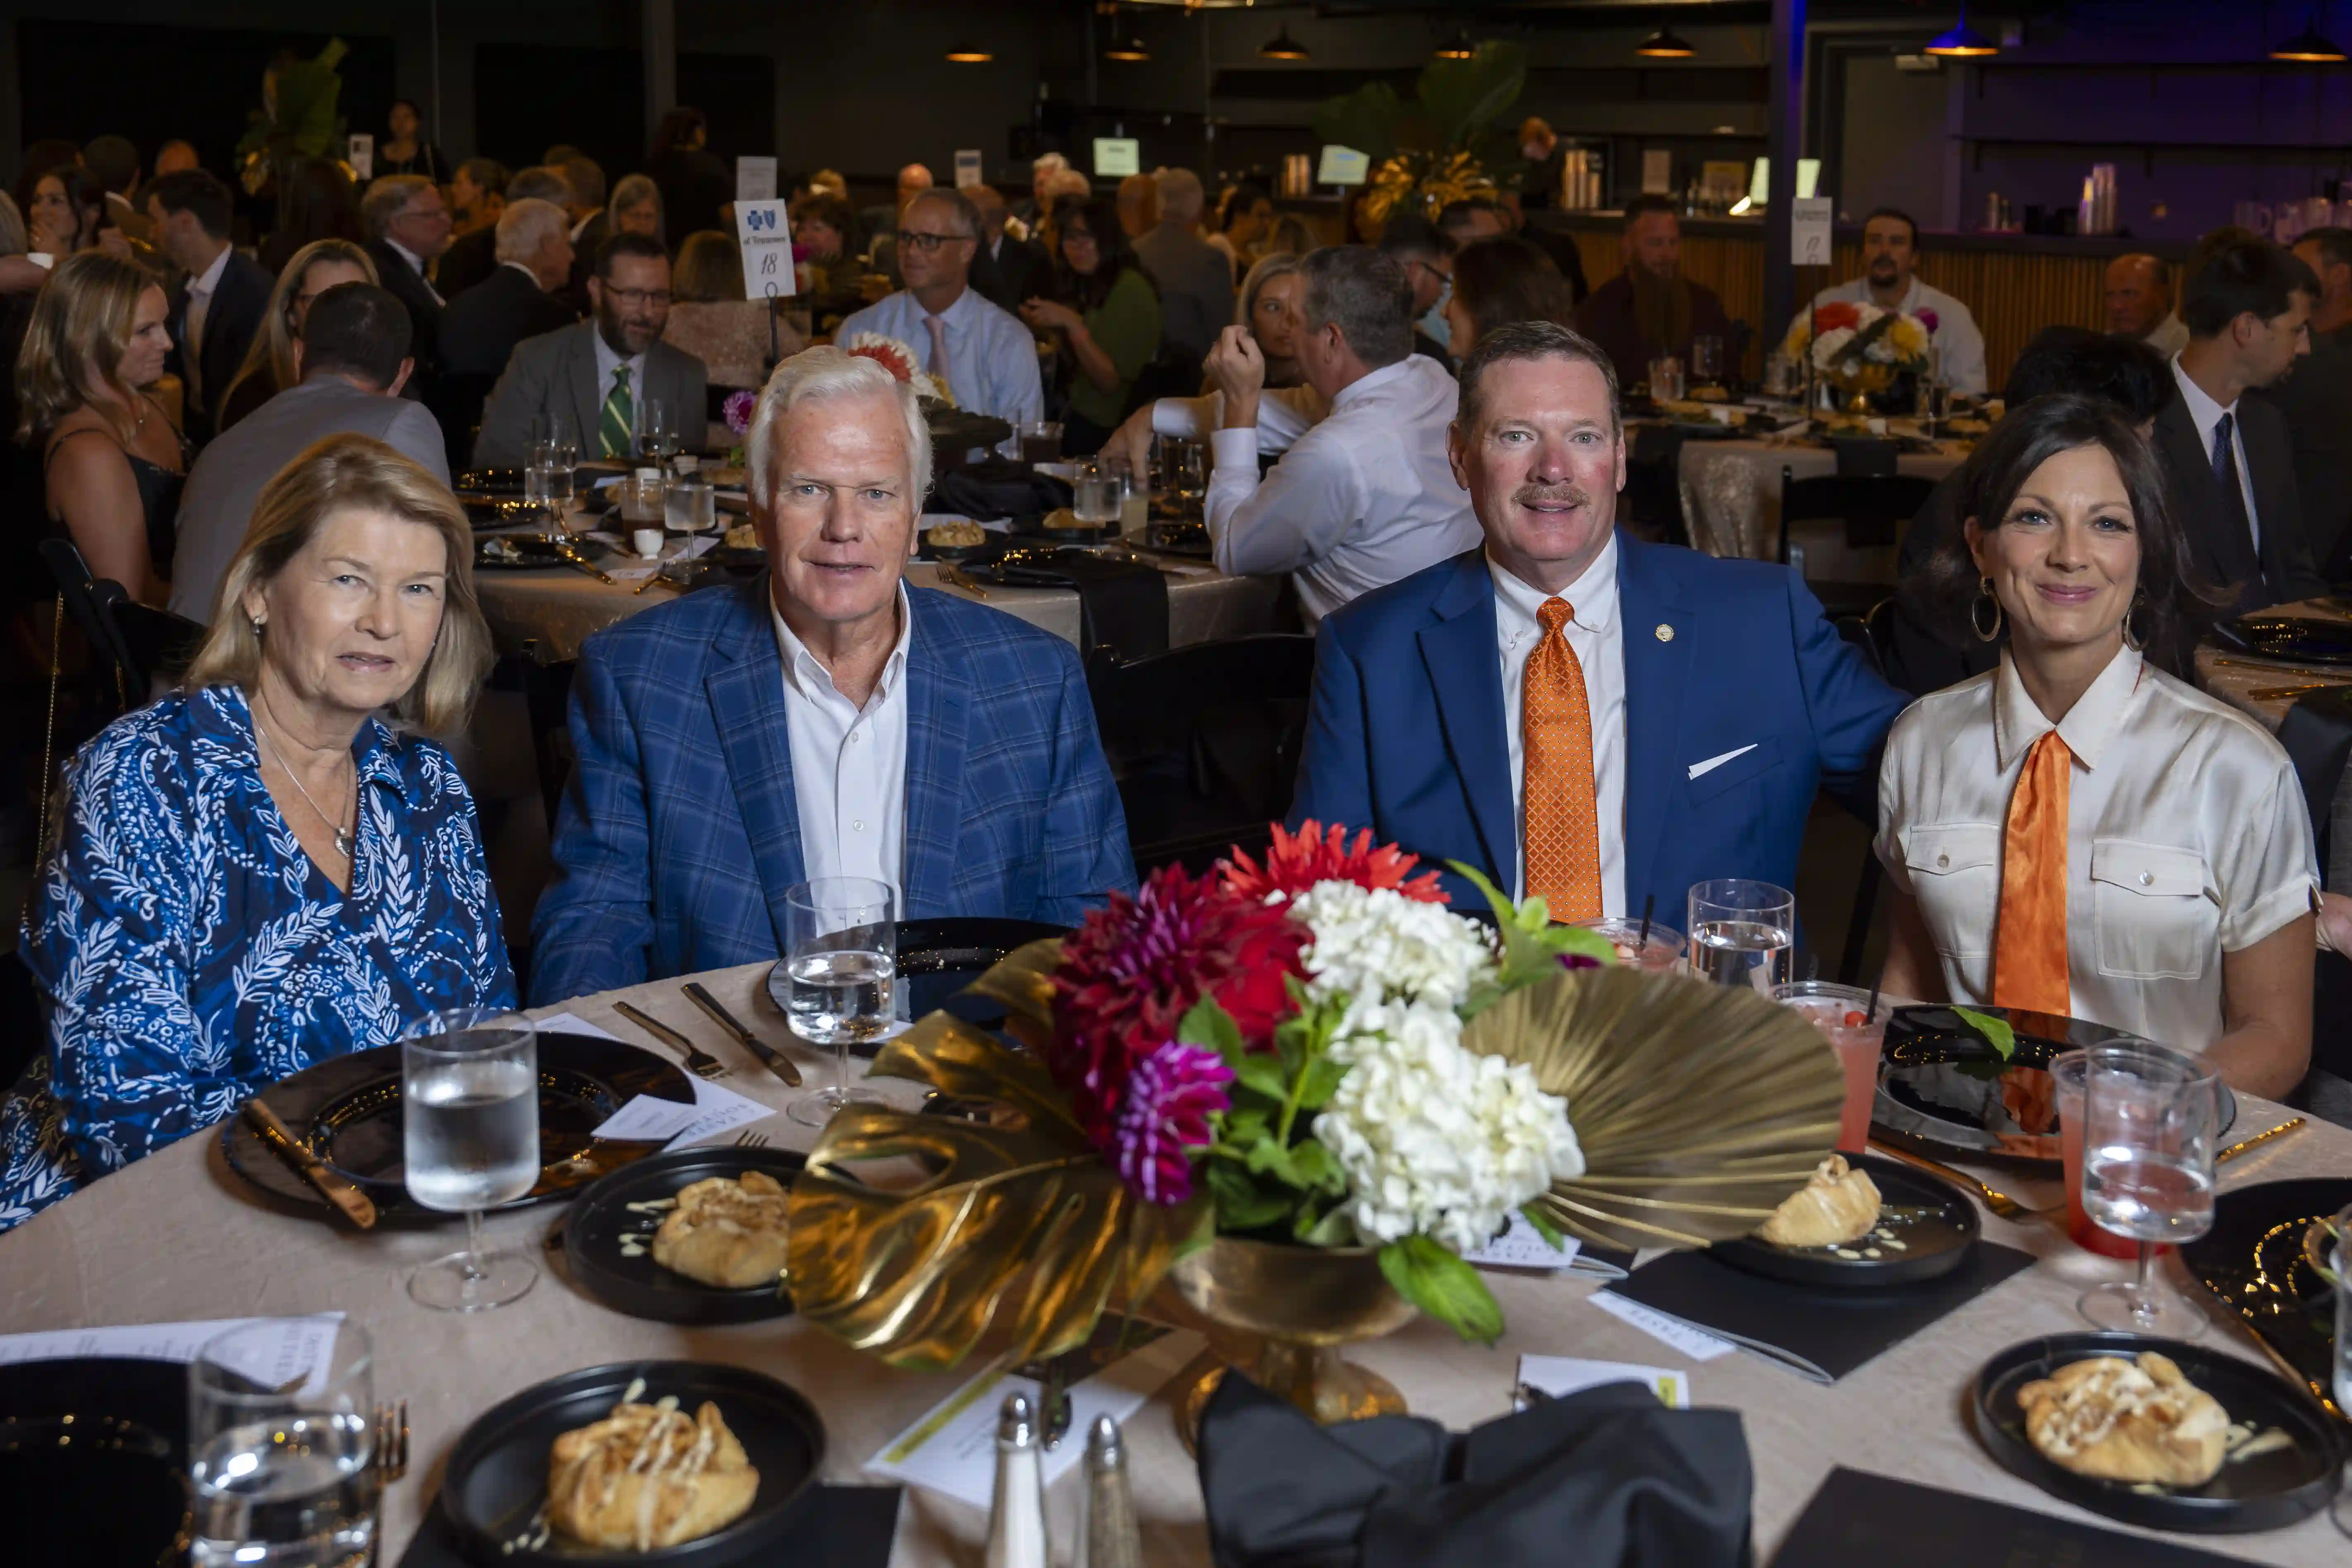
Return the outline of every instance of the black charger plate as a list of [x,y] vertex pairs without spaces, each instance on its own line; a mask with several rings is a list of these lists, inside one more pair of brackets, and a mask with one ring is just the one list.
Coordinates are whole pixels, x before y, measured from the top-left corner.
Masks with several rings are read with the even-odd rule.
[[137,1358],[76,1358],[0,1365],[0,1519],[5,1519],[9,1559],[27,1563],[176,1564],[184,1560],[183,1534],[191,1522],[185,1486],[188,1374],[184,1363]]
[[2352,1423],[2352,1413],[2338,1408],[2333,1397],[2334,1289],[2313,1270],[2304,1252],[2304,1238],[2313,1224],[2352,1205],[2352,1178],[2319,1178],[2260,1184],[2219,1195],[2212,1226],[2205,1236],[2180,1247],[2181,1257],[2192,1274],[2212,1292],[2223,1310],[2240,1318],[2281,1366],[2338,1418]]
[[[500,1208],[520,1207],[573,1193],[604,1174],[657,1152],[656,1142],[593,1140],[593,1130],[640,1093],[688,1104],[695,1100],[691,1081],[674,1063],[635,1046],[588,1035],[542,1031],[538,1037],[542,1172],[530,1194]],[[401,1050],[395,1043],[322,1061],[261,1091],[264,1102],[336,1171],[350,1179],[375,1204],[381,1219],[447,1223],[459,1217],[417,1206],[407,1196],[403,1179]],[[240,1114],[223,1124],[222,1147],[230,1167],[253,1185],[327,1215],[335,1212],[304,1177],[273,1152]]]
[[[958,994],[974,979],[1014,951],[1031,942],[1067,937],[1072,928],[1040,921],[978,917],[954,917],[896,922],[897,971],[908,994],[908,1018],[915,1021],[941,1009],[982,1028],[997,1028],[1004,1020],[1004,1008],[988,998]],[[772,1002],[789,1016],[790,981],[784,963],[772,966],[766,984]],[[871,1058],[880,1046],[851,1047],[852,1053]]]
[[[468,1557],[481,1563],[553,1561],[585,1568],[678,1568],[726,1561],[756,1547],[780,1543],[792,1503],[818,1479],[827,1446],[823,1422],[810,1402],[791,1387],[747,1368],[691,1362],[642,1360],[584,1369],[540,1384],[497,1405],[472,1423],[452,1451],[439,1497]],[[603,1419],[638,1379],[646,1404],[673,1394],[689,1415],[706,1400],[713,1402],[759,1473],[759,1487],[751,1511],[731,1525],[694,1542],[646,1552],[604,1551],[574,1544],[552,1534],[539,1551],[505,1547],[537,1533],[532,1521],[546,1500],[550,1449],[558,1436]]]
[[775,1285],[732,1290],[706,1286],[657,1264],[650,1255],[624,1257],[621,1243],[625,1236],[650,1239],[667,1212],[632,1211],[629,1205],[670,1198],[693,1183],[713,1177],[735,1177],[749,1170],[761,1170],[789,1188],[806,1163],[803,1152],[776,1149],[721,1146],[680,1149],[653,1155],[600,1179],[582,1195],[562,1222],[566,1261],[573,1282],[603,1304],[629,1316],[658,1321],[696,1325],[738,1323],[790,1315],[794,1305]]
[[[2049,1131],[2023,1131],[2004,1102],[2003,1078],[2030,1102],[2048,1104],[2053,1090],[2046,1072],[2051,1059],[2066,1050],[2111,1044],[2142,1044],[2140,1037],[2084,1020],[1987,1006],[1969,1010],[2010,1021],[2016,1033],[2014,1055],[2006,1061],[1948,1006],[1930,1005],[1896,1008],[1888,1024],[1872,1125],[1872,1136],[1901,1148],[1943,1159],[1989,1163],[2031,1174],[2054,1178],[2062,1172],[2061,1142],[2053,1117]],[[2237,1117],[2235,1098],[2225,1083],[2221,1086],[2220,1131],[2227,1131]]]
[[[569,563],[551,540],[543,534],[493,534],[477,540],[474,562],[477,570],[548,570],[566,566]],[[613,553],[602,542],[582,536],[569,541],[573,554],[591,563]]]
[[2213,629],[2223,640],[2242,650],[2284,662],[2307,666],[2352,666],[2352,623],[2311,617],[2266,616],[2240,617],[2221,621]]
[[[1849,1163],[1869,1173],[1883,1199],[1882,1225],[1905,1245],[1901,1250],[1887,1247],[1874,1236],[1846,1245],[1843,1250],[1865,1255],[1849,1258],[1833,1247],[1787,1247],[1748,1236],[1717,1243],[1709,1250],[1715,1257],[1749,1272],[1805,1285],[1838,1289],[1872,1289],[1913,1284],[1938,1278],[1961,1267],[1979,1237],[1981,1224],[1974,1205],[1954,1187],[1899,1163],[1880,1157],[1848,1155]],[[1889,1225],[1889,1211],[1900,1211],[1900,1217]],[[1865,1250],[1875,1247],[1882,1256],[1870,1258]]]
[[[2175,1341],[2110,1332],[2079,1332],[2043,1337],[2014,1346],[1988,1362],[1972,1384],[1969,1409],[1979,1439],[2002,1467],[2048,1493],[2122,1522],[2154,1529],[2215,1533],[2244,1533],[2284,1528],[2324,1508],[2336,1490],[2346,1447],[2341,1429],[2284,1382],[2261,1367],[2222,1352]],[[2074,1474],[2038,1453],[2026,1435],[2017,1391],[2064,1365],[2095,1355],[2134,1355],[2149,1350],[2171,1359],[2190,1382],[2217,1399],[2233,1422],[2249,1423],[2259,1434],[2275,1426],[2289,1435],[2292,1446],[2238,1463],[2228,1460],[2203,1488],[2138,1490],[2130,1485]]]

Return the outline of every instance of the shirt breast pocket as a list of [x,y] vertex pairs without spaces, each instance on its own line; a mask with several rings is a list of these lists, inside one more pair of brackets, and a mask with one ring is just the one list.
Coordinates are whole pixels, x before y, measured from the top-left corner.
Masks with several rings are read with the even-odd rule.
[[1999,824],[1916,825],[1901,830],[1897,838],[1915,897],[1938,954],[1949,957],[1981,955],[1992,950],[1999,908],[2002,829]]
[[2220,907],[2204,856],[2193,849],[2103,837],[2094,842],[2091,868],[2098,972],[2111,977],[2138,979],[2200,977],[2218,950]]

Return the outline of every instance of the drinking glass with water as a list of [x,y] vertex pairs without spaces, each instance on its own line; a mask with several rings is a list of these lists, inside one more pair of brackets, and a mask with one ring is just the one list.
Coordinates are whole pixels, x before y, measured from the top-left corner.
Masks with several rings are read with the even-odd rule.
[[189,1369],[190,1554],[194,1568],[343,1568],[370,1562],[374,1544],[380,1486],[375,1465],[371,1347],[366,1332],[348,1321],[334,1326],[319,1357],[294,1367],[281,1361],[289,1341],[283,1324],[258,1319],[227,1329],[200,1348]]
[[700,479],[681,478],[670,480],[664,491],[665,524],[671,531],[697,536],[710,531],[715,526],[715,502],[713,486]]
[[795,1122],[822,1127],[845,1105],[880,1099],[873,1091],[848,1086],[849,1045],[879,1039],[896,1025],[895,888],[875,879],[838,877],[795,884],[786,891],[786,970],[789,980],[787,1016],[793,1033],[814,1045],[833,1047],[835,1058],[835,1085],[797,1100],[786,1112]]
[[1766,882],[1731,878],[1694,883],[1688,893],[1689,965],[1696,975],[1718,984],[1751,986],[1768,995],[1792,978],[1795,905],[1791,891]]
[[2137,1243],[2137,1279],[2097,1287],[2080,1299],[2080,1311],[2100,1328],[2143,1334],[2190,1338],[2204,1330],[2204,1312],[2153,1277],[2151,1262],[2157,1243],[2182,1244],[2207,1234],[2213,1222],[2220,1079],[2210,1063],[2199,1056],[2150,1044],[2098,1047],[2091,1051],[2085,1080],[2082,1199],[2085,1213],[2099,1227]]
[[1078,522],[1091,526],[1116,528],[1120,520],[1123,486],[1119,479],[1096,459],[1080,459],[1075,468],[1073,514]]
[[536,1025],[520,1013],[492,1008],[460,1008],[432,1014],[402,1035],[404,1169],[407,1194],[424,1208],[466,1214],[467,1248],[420,1267],[410,1278],[408,1290],[418,1302],[440,1310],[471,1311],[499,1307],[526,1293],[538,1273],[529,1259],[515,1252],[484,1253],[481,1243],[482,1210],[523,1197],[541,1175]]

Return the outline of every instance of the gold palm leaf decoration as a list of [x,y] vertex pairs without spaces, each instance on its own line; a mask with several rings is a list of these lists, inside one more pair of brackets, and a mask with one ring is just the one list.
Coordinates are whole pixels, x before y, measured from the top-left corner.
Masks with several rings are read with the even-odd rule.
[[1589,1243],[1616,1247],[1695,1247],[1751,1231],[1800,1186],[1834,1146],[1843,1094],[1842,1068],[1828,1041],[1801,1015],[1753,991],[1612,966],[1572,973],[1512,993],[1479,1013],[1465,1027],[1463,1044],[1474,1050],[1531,1065],[1543,1089],[1564,1096],[1588,1169],[1580,1178],[1558,1181],[1538,1203],[1562,1230]]

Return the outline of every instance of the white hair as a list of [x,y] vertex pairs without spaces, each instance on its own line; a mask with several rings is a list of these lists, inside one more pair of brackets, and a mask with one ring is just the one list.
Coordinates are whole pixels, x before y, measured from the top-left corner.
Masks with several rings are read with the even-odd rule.
[[746,444],[746,479],[751,499],[763,511],[772,508],[776,432],[788,410],[809,400],[879,395],[893,397],[907,427],[912,510],[917,516],[930,486],[932,465],[931,436],[914,391],[877,360],[826,345],[808,348],[779,363],[761,394]]
[[544,199],[525,198],[508,203],[496,224],[495,256],[498,262],[530,263],[551,235],[570,230],[570,218],[563,209]]
[[1197,174],[1187,168],[1170,168],[1157,171],[1153,176],[1159,187],[1163,220],[1188,226],[1199,222],[1205,205],[1204,190]]
[[1090,198],[1092,192],[1091,183],[1084,174],[1066,167],[1052,174],[1047,177],[1043,187],[1045,198],[1048,202],[1073,195],[1082,198]]
[[1034,159],[1032,164],[1033,177],[1041,176],[1050,171],[1069,168],[1067,157],[1060,152],[1048,152]]

